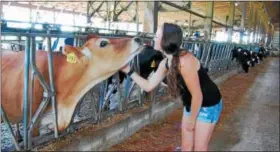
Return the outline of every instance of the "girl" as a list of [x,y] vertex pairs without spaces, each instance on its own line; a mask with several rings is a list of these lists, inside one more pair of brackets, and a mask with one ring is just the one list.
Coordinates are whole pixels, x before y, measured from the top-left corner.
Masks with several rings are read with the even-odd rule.
[[156,32],[154,49],[162,52],[167,57],[162,60],[157,70],[150,80],[146,80],[140,76],[127,65],[121,69],[124,73],[128,74],[141,88],[148,92],[152,91],[167,75],[168,87],[169,93],[175,98],[181,97],[184,106],[183,110],[182,125],[182,138],[181,149],[184,151],[207,151],[212,132],[220,116],[222,109],[222,103],[220,91],[213,81],[212,81],[204,70],[198,59],[190,53],[184,50],[179,50],[182,43],[182,29],[177,25],[168,23],[164,23]]

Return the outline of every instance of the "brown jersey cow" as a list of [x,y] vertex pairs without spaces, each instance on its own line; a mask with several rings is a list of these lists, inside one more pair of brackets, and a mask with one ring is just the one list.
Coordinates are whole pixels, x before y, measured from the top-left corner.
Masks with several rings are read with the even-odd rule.
[[[94,86],[98,83],[106,79],[118,71],[123,66],[131,60],[139,51],[140,43],[139,45],[140,38],[110,38],[108,39],[96,37],[90,39],[80,48],[65,46],[63,54],[59,55],[53,55],[54,79],[56,94],[58,129],[61,131],[68,127],[77,104],[84,95]],[[24,55],[24,51],[19,52],[5,51],[2,54],[2,70],[1,68],[2,79],[1,83],[2,87],[2,107],[5,111],[10,122],[14,123],[22,121],[23,109],[23,93]],[[49,84],[47,52],[43,51],[36,51],[36,64],[39,70],[42,74],[46,82]],[[43,88],[40,84],[36,76],[33,84],[35,84],[32,108],[33,115],[43,99]],[[68,62],[66,56],[70,54],[75,56],[76,62]],[[46,111],[52,110],[51,109],[50,103]]]

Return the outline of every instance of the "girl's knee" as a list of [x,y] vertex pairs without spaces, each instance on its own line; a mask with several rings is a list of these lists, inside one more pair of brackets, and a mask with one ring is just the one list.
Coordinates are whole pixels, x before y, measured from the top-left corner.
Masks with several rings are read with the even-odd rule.
[[198,144],[200,145],[195,145],[194,148],[195,151],[208,151],[208,145],[204,145]]
[[192,144],[183,144],[181,150],[182,151],[193,151],[193,147],[194,148]]

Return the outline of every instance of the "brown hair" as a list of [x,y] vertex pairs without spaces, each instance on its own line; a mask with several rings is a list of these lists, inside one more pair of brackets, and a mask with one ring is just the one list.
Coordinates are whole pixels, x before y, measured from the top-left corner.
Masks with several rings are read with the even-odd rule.
[[186,52],[181,52],[180,47],[182,43],[183,35],[183,33],[181,29],[178,25],[170,23],[164,23],[163,26],[163,31],[162,35],[161,46],[164,52],[167,54],[173,55],[173,57],[169,71],[167,75],[168,91],[172,97],[176,98],[180,96],[181,95],[180,92],[179,87],[182,87],[182,83],[181,85],[178,81],[178,76],[180,73],[179,68],[179,60],[180,56],[186,54]]

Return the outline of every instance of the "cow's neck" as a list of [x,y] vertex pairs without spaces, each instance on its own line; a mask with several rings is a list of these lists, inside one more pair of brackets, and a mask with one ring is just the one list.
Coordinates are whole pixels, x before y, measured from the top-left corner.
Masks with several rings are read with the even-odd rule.
[[[78,103],[87,92],[97,84],[101,82],[109,77],[115,73],[116,71],[108,73],[103,73],[103,75],[98,67],[97,66],[99,65],[84,65],[82,64],[74,68],[77,69],[77,72],[73,73],[72,78],[73,80],[69,77],[63,81],[66,86],[60,86],[63,93],[67,93],[62,95],[61,95],[59,100],[62,100],[59,102],[58,109],[58,116],[59,128],[62,129],[67,126],[68,126],[72,118],[75,109]],[[80,68],[85,68],[82,71],[78,69]],[[69,68],[71,67],[66,67]]]
[[98,67],[92,66],[91,65],[89,70],[88,68],[85,73],[84,73],[79,81],[79,84],[78,82],[73,90],[74,95],[75,93],[75,98],[73,102],[77,102],[92,88],[97,84],[108,78],[116,72],[116,71],[108,73],[102,73],[103,69],[102,72]]

